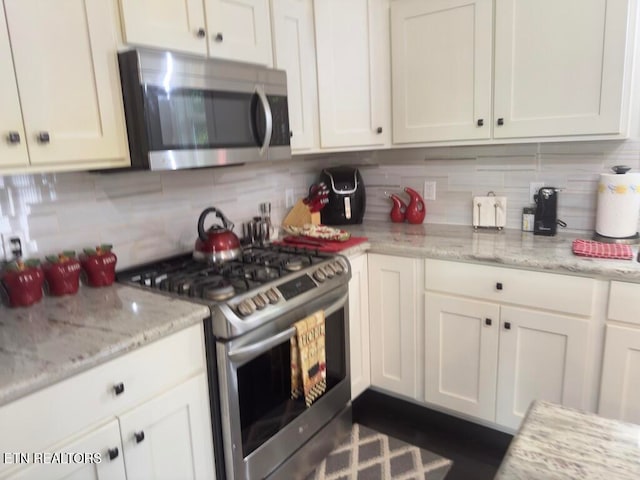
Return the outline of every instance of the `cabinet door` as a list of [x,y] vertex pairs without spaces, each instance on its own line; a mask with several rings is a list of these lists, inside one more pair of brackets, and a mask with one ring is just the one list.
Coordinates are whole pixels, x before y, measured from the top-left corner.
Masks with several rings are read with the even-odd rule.
[[314,0],[317,59],[321,147],[339,147],[380,146],[388,144],[389,132],[390,87],[388,5],[385,0]]
[[562,315],[509,307],[501,307],[501,313],[497,408],[495,422],[517,430],[533,399],[549,401],[570,407],[582,409],[586,408],[585,382],[589,325],[586,321]]
[[18,93],[11,52],[5,18],[4,9],[0,7],[0,103],[2,107],[0,111],[0,169],[4,167],[24,165],[28,164],[28,156]]
[[89,166],[125,166],[127,153],[117,60],[117,24],[115,4],[104,0],[61,0],[53,2],[38,0],[4,0],[20,95],[31,164],[42,165],[79,162]]
[[125,41],[130,44],[135,44],[207,55],[207,39],[204,14],[203,0],[120,0],[120,5]]
[[640,329],[614,325],[607,325],[599,406],[599,414],[607,417],[634,423],[640,423]]
[[367,254],[350,260],[352,275],[349,285],[349,303],[350,345],[351,356],[350,360],[351,388],[352,400],[370,386],[371,382],[370,373],[369,307]]
[[293,151],[309,150],[318,146],[317,134],[318,126],[318,115],[315,42],[314,37],[313,10],[312,0],[271,0],[274,47],[274,68],[287,70],[287,78],[289,118],[290,127],[292,132],[291,145]]
[[[533,2],[526,0],[497,0],[496,5],[495,50],[495,76],[494,137],[498,138],[590,134],[615,134],[621,132],[621,115],[628,2],[595,0],[542,0]],[[504,125],[497,124],[501,118]]]
[[369,283],[370,343],[371,353],[371,385],[413,398],[417,398],[417,366],[418,362],[417,329],[417,305],[418,301],[417,280],[417,259],[370,254],[368,258]]
[[475,301],[428,292],[425,296],[425,398],[428,402],[490,421],[495,419],[496,382],[498,365],[499,308],[497,304]]
[[200,374],[170,390],[166,393],[147,402],[119,417],[122,440],[125,456],[125,466],[128,480],[158,480],[163,479],[202,480],[215,478],[211,426],[208,403],[207,384],[205,374]]
[[489,139],[491,130],[491,104],[492,20],[492,0],[401,0],[391,4],[393,143],[478,139]]
[[[65,455],[82,454],[86,456],[87,461],[65,461],[61,456],[61,462],[33,463],[33,464],[3,478],[7,480],[39,480],[43,479],[54,480],[126,480],[118,423],[115,419],[107,424],[78,438],[46,450],[47,454],[55,453]],[[98,464],[91,460],[93,454],[100,454],[100,460]],[[38,452],[27,452],[31,457]],[[114,458],[110,458],[110,451]]]
[[268,0],[204,0],[208,30],[209,54],[213,57],[259,64],[272,65],[270,20]]

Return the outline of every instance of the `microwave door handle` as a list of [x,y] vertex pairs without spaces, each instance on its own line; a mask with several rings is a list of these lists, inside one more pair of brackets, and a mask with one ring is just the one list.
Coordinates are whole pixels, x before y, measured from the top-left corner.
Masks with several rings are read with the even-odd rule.
[[268,99],[262,86],[258,86],[256,89],[256,93],[258,96],[262,104],[265,116],[265,134],[264,138],[263,143],[260,149],[260,156],[264,155],[271,142],[273,126],[273,120],[272,113]]
[[295,327],[291,327],[286,330],[264,340],[239,348],[230,350],[227,355],[229,359],[235,363],[244,363],[252,358],[270,350],[284,341],[293,337],[296,333]]

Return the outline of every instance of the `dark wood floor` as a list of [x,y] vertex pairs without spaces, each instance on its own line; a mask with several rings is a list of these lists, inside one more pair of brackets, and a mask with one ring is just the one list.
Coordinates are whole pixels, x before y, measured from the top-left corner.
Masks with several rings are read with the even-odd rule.
[[353,415],[354,421],[453,460],[453,466],[445,480],[492,480],[511,440],[511,435],[500,432],[407,402],[393,398],[368,389],[353,402]]

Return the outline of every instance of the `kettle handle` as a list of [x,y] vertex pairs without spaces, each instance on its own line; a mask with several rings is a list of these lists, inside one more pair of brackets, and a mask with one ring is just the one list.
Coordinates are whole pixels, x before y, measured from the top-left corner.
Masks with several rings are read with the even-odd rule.
[[198,221],[197,229],[199,238],[205,243],[208,239],[207,233],[204,228],[204,223],[205,219],[209,213],[216,213],[216,215],[222,222],[225,229],[230,230],[234,229],[234,224],[227,219],[221,211],[214,207],[209,207],[204,210],[200,215]]

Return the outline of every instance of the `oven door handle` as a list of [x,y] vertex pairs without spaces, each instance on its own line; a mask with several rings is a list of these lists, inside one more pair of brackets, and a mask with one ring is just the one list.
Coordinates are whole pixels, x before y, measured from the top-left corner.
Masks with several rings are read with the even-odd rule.
[[296,328],[293,326],[282,332],[259,342],[235,349],[229,351],[227,355],[232,362],[243,363],[246,359],[250,359],[257,355],[265,352],[278,345],[284,341],[293,337],[296,333]]
[[273,120],[271,108],[267,97],[263,87],[259,85],[256,89],[256,93],[260,100],[264,111],[265,129],[265,134],[264,138],[263,143],[260,149],[260,156],[264,155],[271,142],[273,126]]
[[[282,343],[282,342],[291,338],[296,334],[296,328],[293,326],[273,336],[253,344],[230,350],[227,355],[228,359],[236,363],[241,363],[267,351]],[[330,316],[344,306],[348,299],[348,291],[328,307],[324,309],[325,317]]]

